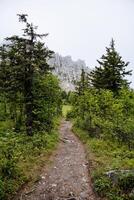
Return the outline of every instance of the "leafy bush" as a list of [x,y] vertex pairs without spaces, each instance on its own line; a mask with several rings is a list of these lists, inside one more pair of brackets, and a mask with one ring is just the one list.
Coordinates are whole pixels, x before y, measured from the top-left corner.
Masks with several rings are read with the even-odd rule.
[[0,177],[0,199],[4,200],[5,198],[5,189],[4,180],[3,182],[2,177]]
[[95,190],[98,194],[101,197],[105,197],[110,200],[133,200],[133,193],[130,192],[134,189],[134,174],[128,173],[124,174],[120,173],[118,175],[117,173],[118,179],[118,181],[116,183],[111,180],[110,178],[105,175],[99,174],[101,175],[94,176],[94,184]]
[[133,188],[134,190],[134,173],[128,172],[129,173],[124,173],[120,175],[118,183],[119,188],[125,193],[131,192],[132,190]]
[[[118,141],[121,145],[122,143],[126,144],[131,150],[134,146],[134,92],[130,90],[122,89],[120,92],[120,96],[116,97],[115,98],[113,94],[111,91],[107,90],[101,90],[91,89],[89,90],[85,90],[83,94],[81,96],[77,96],[77,98],[72,110],[68,115],[68,117],[72,117],[75,119],[76,123],[77,126],[87,131],[93,136],[100,138],[111,139],[109,140]],[[127,92],[127,97],[126,95]]]
[[[44,164],[45,156],[52,152],[53,149],[55,148],[58,141],[58,137],[57,133],[54,131],[50,133],[45,132],[41,132],[30,137],[25,134],[18,134],[13,132],[7,133],[6,132],[0,135],[0,199],[5,200],[6,200],[10,197],[19,189],[21,185],[31,179],[31,173],[33,174],[32,170],[36,165],[36,169],[41,166],[42,161]],[[36,173],[36,170],[34,170],[34,173]]]
[[96,191],[101,197],[105,197],[107,193],[108,193],[111,188],[111,184],[112,185],[110,181],[107,177],[103,176],[99,177],[94,180],[94,186]]
[[73,111],[68,111],[66,115],[66,119],[69,120],[69,119],[73,119],[75,115]]

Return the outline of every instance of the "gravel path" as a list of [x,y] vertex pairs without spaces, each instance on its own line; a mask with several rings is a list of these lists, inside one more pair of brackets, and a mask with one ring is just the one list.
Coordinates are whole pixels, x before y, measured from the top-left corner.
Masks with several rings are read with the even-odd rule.
[[31,191],[23,191],[23,194],[20,195],[20,197],[17,197],[17,200],[95,200],[91,185],[91,182],[88,171],[88,165],[87,161],[85,157],[85,152],[83,146],[76,136],[71,132],[71,123],[63,120],[60,127],[60,143],[59,148],[56,154],[53,159],[53,163],[49,168],[48,170],[44,170],[41,175],[41,179],[35,186],[29,190]]

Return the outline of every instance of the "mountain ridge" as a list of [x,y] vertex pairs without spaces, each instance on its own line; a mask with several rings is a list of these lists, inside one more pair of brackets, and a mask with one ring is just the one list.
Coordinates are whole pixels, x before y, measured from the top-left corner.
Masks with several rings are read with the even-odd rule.
[[57,76],[60,81],[60,84],[61,88],[68,92],[69,91],[73,91],[75,90],[75,86],[74,82],[78,81],[80,78],[82,68],[84,71],[88,73],[90,72],[90,68],[87,67],[85,61],[79,59],[75,61],[73,61],[72,57],[68,55],[69,56],[62,56],[58,53],[55,53],[53,57],[49,60],[49,64],[53,69],[54,67],[53,74]]

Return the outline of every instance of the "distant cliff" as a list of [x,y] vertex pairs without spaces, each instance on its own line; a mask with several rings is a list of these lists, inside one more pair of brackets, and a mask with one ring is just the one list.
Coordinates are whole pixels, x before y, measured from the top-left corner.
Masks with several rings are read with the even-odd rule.
[[81,69],[84,69],[85,72],[89,72],[90,70],[86,65],[84,61],[79,59],[80,60],[74,61],[72,60],[71,56],[66,56],[64,57],[58,54],[55,54],[53,58],[49,60],[49,64],[53,67],[54,67],[53,73],[59,78],[60,82],[62,88],[67,91],[71,91],[75,89],[74,81],[78,81],[80,78],[81,73]]

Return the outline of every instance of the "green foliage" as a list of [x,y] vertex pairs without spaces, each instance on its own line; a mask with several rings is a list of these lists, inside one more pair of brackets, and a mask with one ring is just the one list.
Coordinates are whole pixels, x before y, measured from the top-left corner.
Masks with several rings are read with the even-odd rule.
[[67,118],[66,117],[68,118],[68,113],[71,113],[72,107],[71,105],[63,105],[62,109],[62,113],[63,117]]
[[115,97],[115,93],[109,90],[99,89],[100,90],[91,87],[87,87],[80,96],[76,90],[75,100],[72,104],[72,115],[75,125],[74,130],[85,144],[87,149],[92,169],[93,167],[92,174],[95,189],[98,195],[109,200],[133,200],[133,191],[134,185],[133,174],[119,174],[117,183],[112,182],[112,181],[106,174],[107,171],[116,170],[127,169],[133,169],[134,163],[134,91],[127,88],[122,88]]
[[5,200],[11,198],[14,193],[20,188],[22,184],[34,178],[38,174],[37,169],[39,169],[43,163],[47,161],[49,155],[56,147],[58,140],[58,136],[54,130],[57,125],[57,121],[62,112],[62,99],[61,90],[59,86],[59,82],[55,76],[51,72],[51,68],[48,63],[48,59],[52,57],[53,52],[48,49],[45,44],[41,42],[42,37],[46,37],[48,34],[38,34],[36,31],[37,27],[27,21],[27,15],[21,14],[23,15],[19,15],[19,20],[25,24],[25,28],[23,30],[23,36],[14,36],[7,38],[4,45],[0,46],[0,121],[0,199]]
[[[120,169],[133,169],[134,163],[134,150],[131,150],[131,151],[125,146],[127,145],[119,145],[118,143],[108,139],[102,139],[90,136],[87,131],[79,129],[77,126],[73,127],[74,132],[79,136],[83,143],[85,143],[89,154],[89,160],[91,156],[92,160],[89,162],[92,162],[93,167],[102,172],[103,171],[113,170]],[[93,155],[93,159],[92,157]]]
[[126,87],[130,84],[128,82],[125,78],[124,80],[125,75],[131,75],[131,72],[133,71],[126,71],[126,67],[127,67],[129,63],[127,62],[126,64],[122,59],[122,58],[117,52],[115,49],[115,46],[113,38],[112,40],[109,48],[106,48],[106,55],[104,55],[101,57],[101,61],[98,60],[99,65],[100,65],[99,67],[95,67],[95,69],[91,71],[90,76],[89,74],[90,80],[90,84],[96,88],[99,89],[108,89],[114,92],[114,94],[117,94],[121,88]]
[[3,112],[4,110],[3,116],[8,117],[13,120],[16,132],[26,131],[28,135],[33,135],[36,130],[42,129],[50,131],[53,126],[53,119],[56,114],[58,115],[61,111],[61,93],[58,81],[50,72],[51,68],[48,64],[48,59],[52,57],[53,52],[48,49],[40,40],[43,37],[48,35],[46,34],[41,35],[36,33],[37,28],[27,21],[27,15],[19,15],[19,20],[25,24],[24,33],[22,37],[17,36],[13,36],[5,40],[7,44],[0,47],[0,56],[1,60],[0,65],[0,97],[2,104],[0,105],[4,107]]
[[76,90],[78,94],[78,95],[82,95],[87,88],[88,86],[88,77],[83,68],[81,71],[81,76],[79,81],[77,82],[76,83]]
[[45,130],[49,132],[53,128],[54,124],[54,120],[55,116],[59,116],[61,113],[62,107],[61,90],[59,86],[59,83],[56,77],[55,77],[50,73],[45,76],[35,81],[35,89],[34,93],[35,95],[34,102],[33,102],[35,107],[34,112],[34,122],[33,120],[34,125],[34,129],[38,131],[41,130]]
[[107,193],[108,193],[112,186],[112,185],[107,177],[102,176],[102,177],[97,178],[99,177],[97,177],[94,182],[94,186],[96,191],[99,195],[101,197],[105,197]]
[[62,100],[64,105],[68,104],[68,98],[69,94],[65,91],[63,90],[61,93]]
[[123,199],[119,194],[119,190],[115,187],[113,185],[110,179],[104,175],[102,174],[99,175],[95,178],[94,176],[95,182],[94,180],[94,185],[95,189],[99,196],[104,198],[105,197],[110,200],[123,200]]
[[113,93],[111,91],[107,90],[100,90],[100,91],[93,89],[89,89],[84,91],[83,95],[78,95],[76,99],[75,104],[73,104],[72,115],[75,119],[77,126],[83,129],[88,131],[90,135],[100,138],[105,138],[123,143],[127,145],[130,149],[134,147],[134,142],[133,144],[134,138],[134,119],[133,115],[134,111],[134,92],[130,90],[126,89],[122,89],[120,92],[120,96],[119,96],[115,98]]
[[45,132],[47,133],[41,132],[36,134],[35,133],[33,137],[25,136],[27,135],[23,134],[20,135],[13,132],[8,133],[6,132],[2,134],[4,135],[0,135],[0,189],[0,199],[5,200],[3,199],[7,199],[19,189],[22,184],[34,178],[33,174],[38,175],[37,168],[39,169],[43,162],[43,166],[47,159],[48,155],[55,149],[58,141],[58,135],[56,130],[55,130],[50,133]]
[[[89,161],[90,165],[90,169],[94,185],[94,188],[98,195],[105,198],[109,200],[131,200],[133,199],[133,195],[132,190],[134,186],[133,184],[134,182],[133,165],[134,167],[134,150],[129,151],[125,145],[120,146],[117,142],[113,142],[112,140],[100,139],[94,137],[90,137],[88,133],[88,132],[82,130],[75,126],[74,125],[73,130],[78,136],[86,146],[87,154]],[[113,182],[112,180],[106,173],[107,171],[111,171],[119,172],[116,176],[117,181]],[[120,169],[121,170],[128,170],[128,172],[122,173],[120,173]]]
[[71,109],[70,111],[68,111],[66,115],[66,119],[69,120],[73,118],[74,118],[75,115],[73,111],[72,113]]
[[119,176],[118,185],[120,189],[126,193],[131,192],[134,187],[134,173],[129,173],[131,172],[123,174],[122,174]]
[[97,177],[94,176],[94,186],[96,191],[99,195],[101,197],[105,197],[110,200],[133,200],[133,194],[131,193],[134,187],[134,174],[130,173],[122,174],[121,173],[116,176],[118,176],[117,179],[116,183],[113,183],[111,179],[106,176],[107,175],[101,174],[97,175]]
[[4,200],[5,198],[5,191],[3,190],[5,190],[4,186],[5,188],[4,183],[4,181],[3,183],[1,176],[0,179],[0,198]]

